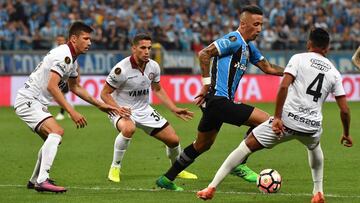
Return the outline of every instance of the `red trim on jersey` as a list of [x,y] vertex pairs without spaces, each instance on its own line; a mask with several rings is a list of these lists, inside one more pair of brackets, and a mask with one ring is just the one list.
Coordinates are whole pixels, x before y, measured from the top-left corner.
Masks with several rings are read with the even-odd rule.
[[[132,56],[131,54],[130,58],[130,62],[133,69],[138,69],[143,75],[144,73],[144,71],[142,71],[139,67],[139,66],[136,61],[133,54]],[[144,69],[146,68],[146,64],[149,62],[146,62],[144,66],[145,68]]]
[[61,78],[62,78],[61,74],[58,72],[54,70],[49,70],[54,73],[55,73]]
[[75,49],[71,42],[69,41],[67,44],[70,50],[73,60],[73,62],[77,59],[77,55],[76,54]]

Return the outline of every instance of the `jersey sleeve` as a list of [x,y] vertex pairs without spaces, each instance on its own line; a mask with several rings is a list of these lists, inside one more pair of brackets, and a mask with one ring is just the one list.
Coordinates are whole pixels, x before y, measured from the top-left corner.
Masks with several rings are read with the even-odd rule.
[[125,77],[123,72],[122,74],[122,69],[120,67],[116,66],[111,70],[111,71],[107,77],[105,82],[115,89],[119,88],[125,81],[126,77]]
[[335,79],[334,84],[331,91],[334,96],[339,96],[346,95],[344,88],[342,84],[342,78],[340,74],[339,73],[335,75]]
[[236,36],[230,35],[225,35],[224,37],[217,39],[214,43],[219,53],[219,56],[228,55],[236,52],[236,51],[241,45],[239,41]]
[[288,73],[295,77],[297,76],[299,65],[299,57],[296,55],[295,55],[291,57],[288,63],[285,68],[284,73]]
[[61,57],[54,57],[52,60],[52,65],[50,69],[53,72],[55,72],[61,76],[59,77],[63,77],[67,70],[67,65],[64,60],[65,57],[61,59],[59,58]]
[[250,42],[248,45],[249,45],[249,49],[250,57],[249,56],[250,63],[254,64],[254,65],[260,61],[264,59],[264,57],[254,44]]
[[72,78],[77,78],[79,74],[78,71],[78,70],[80,67],[78,63],[76,61],[74,64],[74,68],[72,69],[71,70],[69,77]]
[[156,61],[154,67],[155,67],[154,74],[154,79],[151,81],[156,83],[160,82],[160,67],[158,63]]

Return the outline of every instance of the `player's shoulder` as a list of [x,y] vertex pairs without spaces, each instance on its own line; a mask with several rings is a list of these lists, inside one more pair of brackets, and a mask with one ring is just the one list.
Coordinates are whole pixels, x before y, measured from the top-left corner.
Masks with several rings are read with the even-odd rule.
[[46,57],[50,57],[55,60],[64,60],[66,64],[70,64],[72,60],[72,57],[70,49],[67,44],[64,44],[57,47],[56,47],[49,51],[49,52],[46,56]]

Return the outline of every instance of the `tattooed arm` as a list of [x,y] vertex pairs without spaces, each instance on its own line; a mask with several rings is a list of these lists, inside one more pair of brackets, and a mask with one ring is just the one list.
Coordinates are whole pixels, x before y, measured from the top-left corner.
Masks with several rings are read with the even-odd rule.
[[258,68],[259,68],[265,73],[274,75],[283,76],[284,67],[279,66],[275,64],[269,63],[264,57],[264,59],[255,64]]

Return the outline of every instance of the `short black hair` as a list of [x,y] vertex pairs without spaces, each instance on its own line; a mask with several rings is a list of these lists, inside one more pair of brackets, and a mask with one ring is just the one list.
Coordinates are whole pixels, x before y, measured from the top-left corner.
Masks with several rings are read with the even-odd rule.
[[137,34],[136,34],[132,41],[132,45],[136,45],[140,42],[138,41],[145,40],[149,40],[151,41],[152,39],[150,35],[146,33],[139,33]]
[[316,48],[321,48],[323,49],[328,47],[330,42],[330,37],[328,32],[322,28],[312,28],[309,35],[309,40],[312,42],[313,46],[318,47]]
[[259,7],[255,5],[246,5],[248,6],[244,6],[241,10],[241,13],[246,12],[250,12],[248,13],[254,14],[263,15],[263,12],[260,7]]
[[72,35],[74,35],[79,36],[81,32],[84,32],[89,33],[93,32],[93,28],[92,28],[88,25],[81,21],[77,21],[73,23],[72,23],[69,29],[69,35],[68,33],[69,40]]

